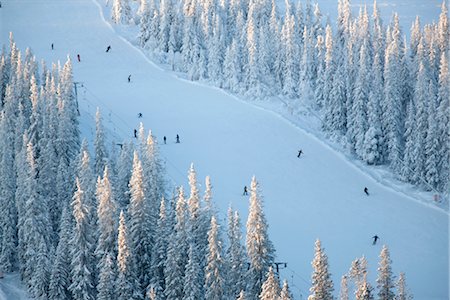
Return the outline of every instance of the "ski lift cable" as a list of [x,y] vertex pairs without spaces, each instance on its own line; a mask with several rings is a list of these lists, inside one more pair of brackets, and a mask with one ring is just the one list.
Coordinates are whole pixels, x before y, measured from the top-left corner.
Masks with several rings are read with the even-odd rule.
[[[105,106],[111,113],[126,126],[131,128],[131,126],[123,119],[117,114],[103,101],[90,90],[86,85],[87,84],[83,84],[83,88],[93,97],[98,101],[101,106]],[[160,151],[159,150],[159,155],[161,155],[167,163],[169,163],[174,170],[180,175],[185,178],[185,174],[170,160]],[[126,136],[127,136],[126,132],[119,126],[117,124],[113,119],[110,119],[110,122],[120,130],[121,130],[125,137]],[[168,174],[174,186],[175,184],[176,186],[176,181],[173,176],[172,176]],[[89,112],[86,113],[93,118],[95,117]],[[90,100],[86,99],[87,102],[91,102],[92,103]]]

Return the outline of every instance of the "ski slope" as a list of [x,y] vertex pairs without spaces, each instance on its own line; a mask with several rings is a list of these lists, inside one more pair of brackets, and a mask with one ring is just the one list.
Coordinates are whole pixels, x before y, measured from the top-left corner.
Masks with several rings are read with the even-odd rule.
[[[281,277],[288,279],[296,299],[307,299],[315,239],[320,238],[328,256],[337,295],[341,276],[348,271],[351,261],[365,254],[369,264],[369,280],[374,286],[381,244],[389,245],[394,273],[405,272],[408,285],[415,298],[421,300],[449,300],[449,215],[441,209],[426,205],[405,194],[383,185],[319,139],[276,114],[235,98],[218,89],[180,79],[173,73],[162,69],[152,63],[137,49],[117,34],[112,26],[106,23],[102,17],[101,6],[92,0],[14,0],[4,0],[0,13],[0,42],[7,45],[10,30],[21,51],[30,46],[38,60],[65,62],[68,53],[73,60],[75,81],[80,83],[77,90],[82,116],[83,134],[89,137],[93,130],[93,118],[97,105],[101,108],[105,125],[110,131],[115,144],[131,138],[140,121],[158,138],[170,180],[177,185],[187,185],[187,170],[193,161],[200,181],[208,174],[212,178],[214,198],[220,212],[219,217],[224,221],[229,204],[241,212],[244,225],[247,216],[248,198],[242,196],[243,185],[248,185],[255,174],[261,185],[271,238],[277,250],[277,261],[287,262],[288,268],[281,270]],[[376,234],[382,239],[373,247],[371,237]],[[176,134],[180,134],[181,144],[174,144]],[[370,197],[362,193],[365,185],[369,188]],[[304,154],[299,160],[296,153],[301,147]],[[164,134],[168,139],[167,146],[161,142]],[[108,53],[104,52],[109,44],[113,49]],[[143,113],[143,119],[136,118],[139,112]],[[82,62],[75,61],[78,53]],[[56,48],[52,51],[50,47],[52,42]],[[131,83],[126,82],[131,73]]]

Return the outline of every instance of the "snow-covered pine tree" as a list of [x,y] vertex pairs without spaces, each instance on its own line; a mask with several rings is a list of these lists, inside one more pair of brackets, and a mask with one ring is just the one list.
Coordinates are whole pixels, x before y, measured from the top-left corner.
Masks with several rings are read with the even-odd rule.
[[265,280],[262,286],[262,289],[260,294],[259,297],[260,300],[267,300],[278,299],[280,296],[280,288],[278,279],[274,272],[272,267],[270,267]]
[[258,297],[261,292],[261,288],[268,270],[273,263],[275,250],[268,236],[268,225],[263,210],[262,198],[259,189],[259,185],[254,176],[251,182],[249,212],[246,229],[247,230],[246,239],[246,246],[248,259],[250,264],[247,273],[247,294],[249,300],[258,299]]
[[223,264],[222,243],[219,236],[219,227],[216,220],[215,216],[212,216],[211,221],[210,229],[208,233],[208,251],[206,255],[205,280],[204,286],[205,294],[205,300],[216,300],[225,299],[224,295],[225,291],[225,284],[223,270]]
[[393,300],[395,295],[393,291],[394,287],[394,280],[392,272],[390,255],[387,246],[384,245],[381,251],[380,256],[380,260],[378,270],[377,286],[378,290],[378,299],[383,300]]
[[331,275],[328,270],[328,259],[321,246],[321,242],[317,239],[315,243],[315,256],[311,264],[312,264],[314,270],[312,276],[312,285],[310,289],[311,294],[308,298],[308,300],[333,300],[333,283],[331,279]]

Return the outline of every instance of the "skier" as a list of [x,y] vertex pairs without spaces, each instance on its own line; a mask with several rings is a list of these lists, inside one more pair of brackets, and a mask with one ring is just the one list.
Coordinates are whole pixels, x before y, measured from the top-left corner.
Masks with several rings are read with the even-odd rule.
[[247,188],[247,186],[244,186],[243,196],[248,195]]
[[179,135],[177,133],[176,138],[176,143],[180,143]]
[[54,50],[54,44],[52,42],[51,46],[51,50]]
[[131,78],[131,73],[128,77],[128,81],[130,84]]
[[166,144],[166,136],[163,137],[164,144]]
[[365,194],[368,196],[369,196],[368,188],[366,186],[364,189]]
[[79,62],[81,62],[80,54],[77,54],[78,63]]
[[134,129],[134,137],[137,138],[137,131],[138,130]]
[[301,154],[304,152],[300,149],[298,152],[298,153],[297,157],[300,158]]
[[143,117],[142,113],[138,113],[138,118],[142,118]]
[[373,239],[373,245],[376,245],[376,243],[379,238],[376,234],[375,236],[373,236],[374,241]]
[[108,44],[106,51],[106,52],[110,52],[109,51],[111,48],[110,44],[109,46]]

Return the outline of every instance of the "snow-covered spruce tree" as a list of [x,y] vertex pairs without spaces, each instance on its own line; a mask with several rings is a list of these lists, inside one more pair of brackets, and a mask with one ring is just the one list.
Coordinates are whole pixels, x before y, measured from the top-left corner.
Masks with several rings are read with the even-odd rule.
[[165,264],[165,281],[166,287],[164,292],[167,299],[182,299],[183,295],[183,291],[185,268],[188,258],[186,254],[188,251],[189,244],[188,243],[186,218],[187,216],[187,210],[183,187],[180,187],[175,210],[175,225],[170,236],[167,252],[167,258]]
[[[332,103],[331,95],[331,91],[333,87],[333,80],[335,69],[334,53],[333,42],[332,30],[330,25],[327,25],[326,29],[325,42],[325,57],[323,79],[324,84],[323,87],[323,91],[315,101],[323,107],[324,117],[322,127],[325,131],[332,131],[332,120],[331,101]],[[324,98],[320,98],[321,95]]]
[[383,141],[381,129],[381,112],[380,105],[383,98],[382,92],[383,88],[383,84],[382,71],[380,63],[380,56],[376,52],[374,59],[371,73],[371,88],[369,92],[369,96],[367,106],[367,114],[368,128],[365,134],[363,147],[362,158],[367,164],[379,164],[382,162],[383,150]]
[[291,292],[290,291],[289,286],[287,280],[285,280],[284,279],[282,288],[281,290],[279,299],[282,300],[293,300],[293,297]]
[[69,207],[69,203],[64,203],[59,231],[59,240],[52,266],[49,290],[49,300],[56,300],[71,299],[71,294],[69,290],[69,286],[71,282],[71,264],[70,241],[74,224],[74,222],[71,208]]
[[75,221],[75,226],[70,245],[72,259],[71,264],[72,281],[69,290],[71,291],[73,299],[78,300],[95,300],[95,284],[94,277],[95,275],[93,245],[93,229],[90,220],[90,214],[92,214],[92,206],[89,205],[90,200],[86,199],[90,196],[88,190],[83,190],[90,187],[83,187],[83,180],[76,177],[76,190],[73,197],[72,208]]
[[281,41],[282,45],[281,47],[284,55],[283,62],[284,61],[282,75],[283,73],[282,84],[283,82],[282,92],[285,96],[292,99],[298,96],[299,68],[298,61],[297,56],[298,58],[299,52],[298,45],[295,33],[295,19],[292,13],[289,4],[286,9],[284,23],[281,30]]
[[261,96],[259,92],[260,92],[260,80],[258,61],[258,34],[257,27],[255,27],[255,22],[257,22],[254,17],[253,11],[250,6],[249,13],[247,18],[246,31],[246,42],[245,49],[247,60],[247,64],[244,65],[245,79],[245,89],[248,95],[252,97],[257,97]]
[[448,58],[443,53],[441,56],[439,80],[438,85],[438,93],[437,100],[438,106],[437,111],[439,146],[440,144],[439,153],[438,172],[440,175],[438,190],[443,191],[447,191],[450,187],[450,94],[449,75]]
[[131,9],[129,4],[129,0],[113,0],[111,15],[112,21],[117,24],[129,24],[132,18],[132,16]]
[[155,230],[154,244],[152,248],[151,258],[150,273],[150,285],[155,291],[158,295],[162,295],[165,288],[165,265],[167,257],[167,251],[168,237],[169,233],[168,226],[166,211],[166,206],[165,201],[163,198],[160,203],[159,216]]
[[401,160],[403,156],[404,145],[403,140],[403,123],[404,109],[402,91],[403,85],[401,73],[401,51],[402,45],[400,28],[397,14],[394,14],[392,28],[388,32],[390,42],[386,45],[384,77],[385,81],[384,90],[384,100],[382,108],[383,114],[383,121],[382,126],[383,134],[386,139],[387,149],[387,160],[394,171],[398,173],[401,169]]
[[367,272],[367,261],[365,257],[363,255],[363,257],[355,259],[351,264],[351,266],[348,275],[348,279],[352,280],[354,283],[356,291],[358,289],[359,289],[362,284],[364,277]]
[[101,268],[97,269],[99,270],[97,289],[97,300],[106,300],[115,299],[115,292],[114,288],[111,288],[115,285],[116,273],[116,268],[114,264],[115,260],[111,253],[107,253],[100,259]]
[[416,184],[420,183],[421,179],[425,178],[425,160],[426,162],[425,147],[426,138],[428,127],[428,107],[431,96],[429,93],[429,81],[430,79],[428,71],[422,60],[419,65],[418,75],[414,92],[414,101],[416,114],[414,123],[415,123],[413,151],[414,160],[414,164],[411,166],[414,171],[412,180]]
[[364,147],[365,135],[368,129],[367,104],[369,97],[370,73],[369,69],[370,63],[368,57],[368,51],[364,43],[361,47],[359,57],[359,68],[354,89],[352,113],[353,117],[353,121],[352,123],[354,127],[351,131],[354,136],[350,139],[355,142],[354,147],[355,152],[360,158],[364,158]]
[[114,281],[116,276],[114,269],[116,253],[116,248],[117,224],[116,226],[117,209],[110,181],[108,167],[106,166],[104,170],[103,177],[102,179],[99,178],[97,182],[97,187],[96,196],[98,204],[97,210],[98,220],[98,241],[95,253],[98,263],[97,268],[100,279],[97,285],[98,299],[108,299],[112,294],[111,286],[114,285]]
[[320,240],[316,240],[315,245],[315,256],[312,262],[312,264],[314,271],[312,275],[312,285],[310,289],[311,294],[308,298],[308,300],[333,300],[333,283],[331,279],[331,275],[328,270],[328,259],[321,245]]
[[348,280],[348,279],[347,275],[343,275],[341,280],[341,284],[339,296],[339,300],[349,300]]
[[231,206],[228,211],[228,248],[226,254],[226,262],[228,294],[229,298],[235,298],[239,295],[240,291],[245,289],[245,274],[246,270],[245,259],[245,250],[242,244],[241,221],[237,211],[233,211]]
[[373,300],[374,298],[373,293],[373,289],[370,284],[367,280],[367,273],[364,273],[362,282],[361,283],[355,293],[355,299],[358,300]]
[[[203,281],[204,275],[206,263],[205,259],[208,247],[207,233],[209,230],[211,220],[205,220],[202,216],[202,211],[196,173],[196,172],[192,163],[188,173],[188,178],[190,189],[190,195],[187,201],[189,218],[187,222],[188,238],[188,242],[194,246],[195,255],[191,259],[198,259],[198,264],[200,267],[199,276]],[[203,283],[200,290],[201,296],[205,293],[203,289]]]
[[[142,148],[142,163],[144,178],[144,189],[146,201],[148,205],[149,213],[150,238],[149,241],[152,246],[154,243],[155,230],[157,223],[161,198],[165,197],[165,169],[164,164],[159,155],[159,149],[156,140],[150,131]],[[143,284],[148,285],[148,281]]]
[[412,300],[413,298],[409,293],[406,286],[405,275],[404,273],[400,273],[398,281],[396,283],[397,294],[396,294],[394,299],[397,300]]
[[391,265],[392,261],[391,261],[389,252],[388,248],[384,245],[381,251],[380,256],[380,260],[378,270],[377,286],[378,290],[378,299],[383,300],[393,300],[395,295],[393,291],[394,287],[394,280],[392,272]]
[[[51,227],[50,228],[48,210],[43,195],[39,195],[38,178],[38,167],[36,163],[33,144],[29,142],[26,146],[26,164],[25,195],[26,199],[23,209],[24,214],[22,231],[24,251],[24,255],[22,263],[24,267],[23,279],[26,283],[29,291],[32,296],[43,300],[47,297],[49,280],[49,259],[50,248],[49,239]],[[24,141],[28,138],[25,134]]]
[[244,290],[241,290],[237,298],[237,300],[243,300],[247,299],[245,295],[245,294]]
[[157,49],[162,53],[168,53],[169,49],[170,30],[174,15],[174,9],[173,4],[171,0],[163,0],[160,4],[160,11],[159,18],[160,16],[159,25],[159,32]]
[[95,118],[96,126],[94,145],[95,156],[94,169],[94,174],[96,178],[102,175],[104,171],[108,161],[108,154],[106,148],[106,140],[102,118],[99,107],[97,109]]
[[132,173],[134,147],[132,143],[123,143],[121,147],[121,151],[119,157],[117,165],[117,181],[115,189],[116,193],[117,201],[118,206],[123,210],[127,209],[130,201],[129,187],[128,186]]
[[259,299],[262,300],[268,300],[277,299],[280,295],[280,288],[278,279],[275,274],[272,267],[270,267],[265,280],[262,286],[261,294],[259,295]]
[[117,240],[118,244],[117,265],[117,269],[118,275],[116,280],[115,289],[115,295],[116,299],[121,300],[134,300],[143,299],[143,297],[133,270],[132,263],[133,265],[133,255],[129,246],[126,222],[124,214],[122,209],[119,218],[118,236]]
[[204,287],[205,293],[205,300],[216,300],[225,299],[224,295],[225,291],[225,284],[223,270],[223,264],[222,243],[219,236],[219,227],[216,220],[215,216],[212,216],[211,221],[210,229],[208,233],[208,251],[206,256],[205,279],[205,283]]
[[[70,167],[71,164],[78,155],[80,147],[80,137],[78,115],[78,108],[73,90],[73,86],[72,63],[69,57],[67,61],[64,65],[62,71],[59,75],[59,82],[57,94],[58,94],[57,104],[59,112],[57,140],[56,138],[57,148],[57,152],[63,158],[64,164],[69,170],[68,170],[67,174],[72,174],[74,180],[73,171]],[[74,182],[69,182],[70,186],[72,186]],[[72,190],[70,187],[68,190]]]
[[439,143],[438,131],[437,110],[437,103],[436,94],[434,90],[436,86],[432,79],[429,82],[429,92],[428,92],[430,96],[428,104],[428,111],[427,128],[425,144],[425,154],[426,158],[425,163],[425,169],[424,171],[425,175],[424,180],[431,186],[429,187],[435,190],[438,188],[439,182],[438,164],[439,162],[439,147],[441,147]]
[[448,44],[449,39],[450,35],[450,27],[448,17],[448,0],[442,0],[441,12],[437,26],[437,41],[441,55],[444,54],[448,57],[450,47]]
[[145,188],[144,176],[141,162],[138,156],[137,152],[134,152],[133,169],[129,185],[130,189],[130,203],[128,207],[129,223],[129,246],[133,255],[133,264],[129,266],[136,269],[132,270],[137,278],[142,296],[145,296],[145,289],[149,283],[149,275],[151,259],[151,251],[149,209],[148,201],[145,196],[144,186]]
[[192,242],[189,246],[188,255],[188,259],[187,263],[185,267],[185,273],[183,291],[183,300],[203,299],[204,297],[203,290],[204,278],[199,275],[204,272],[201,272],[200,259],[199,259],[197,250]]
[[268,270],[273,263],[275,250],[268,236],[268,226],[262,207],[262,199],[260,194],[258,182],[254,176],[251,181],[249,214],[247,221],[246,247],[248,259],[250,264],[247,273],[247,295],[249,300],[257,299],[261,292],[261,288]]
[[0,210],[3,214],[0,214],[0,268],[6,272],[11,272],[17,268],[17,246],[18,242],[17,229],[17,212],[15,196],[16,183],[15,176],[14,140],[11,134],[11,128],[13,116],[5,111],[1,111],[0,122],[0,136],[3,136],[3,141],[0,145],[0,163],[2,167],[0,169]]

